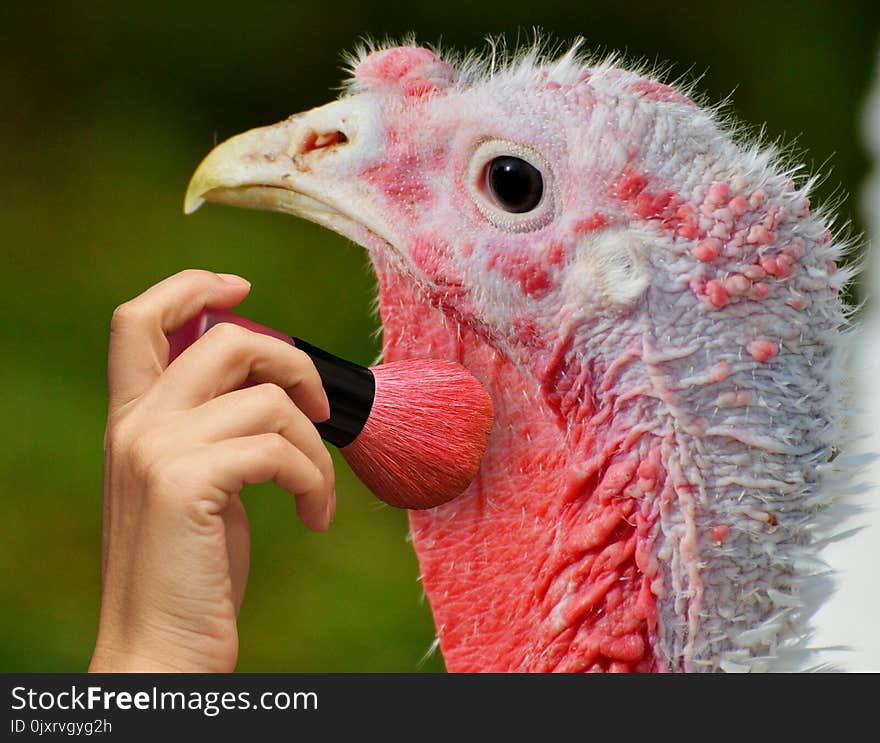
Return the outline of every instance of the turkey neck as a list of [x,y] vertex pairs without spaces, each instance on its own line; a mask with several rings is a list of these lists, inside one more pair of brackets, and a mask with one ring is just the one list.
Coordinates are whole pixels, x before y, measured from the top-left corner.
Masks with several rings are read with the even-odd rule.
[[[413,540],[447,668],[452,671],[643,671],[758,670],[800,668],[812,657],[804,649],[810,612],[830,587],[816,559],[818,525],[826,526],[831,481],[825,480],[837,400],[831,386],[835,369],[828,318],[819,314],[779,331],[790,348],[773,364],[723,353],[755,330],[746,318],[707,327],[708,319],[685,322],[660,289],[649,295],[639,313],[599,327],[559,325],[558,343],[518,355],[465,321],[436,291],[380,267],[378,274],[386,361],[425,357],[460,361],[481,381],[493,397],[496,420],[479,473],[465,494],[442,507],[409,515]],[[833,302],[830,291],[815,301]]]
[[[565,348],[557,350],[557,360],[542,360],[542,383],[529,368],[514,362],[413,283],[379,267],[379,307],[384,329],[384,359],[388,362],[414,358],[441,358],[461,362],[482,382],[493,398],[496,420],[479,473],[464,495],[437,509],[410,512],[410,523],[424,588],[431,605],[446,666],[451,671],[651,671],[664,667],[655,658],[657,614],[655,593],[661,579],[652,554],[657,525],[657,500],[639,497],[638,483],[654,485],[661,479],[659,453],[642,439],[633,444],[617,433],[612,415],[592,408],[581,387],[576,402],[561,398],[559,379],[569,358]],[[640,450],[637,457],[622,457],[624,446]]]

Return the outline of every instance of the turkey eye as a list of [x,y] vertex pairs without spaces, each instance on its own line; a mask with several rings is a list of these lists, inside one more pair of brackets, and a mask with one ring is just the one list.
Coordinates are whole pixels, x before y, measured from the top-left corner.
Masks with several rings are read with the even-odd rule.
[[499,206],[507,212],[522,213],[531,211],[540,203],[543,193],[543,179],[541,173],[527,161],[514,156],[504,155],[495,158],[489,162],[486,172],[486,186]]

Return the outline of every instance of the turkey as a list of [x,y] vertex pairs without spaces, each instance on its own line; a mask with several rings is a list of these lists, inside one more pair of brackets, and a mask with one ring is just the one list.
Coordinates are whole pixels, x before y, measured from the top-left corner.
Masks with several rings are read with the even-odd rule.
[[465,494],[440,508],[410,512],[412,538],[446,666],[451,671],[752,671],[814,668],[826,662],[812,640],[811,618],[833,589],[820,550],[838,534],[835,494],[847,486],[841,346],[849,321],[841,293],[852,272],[837,265],[846,244],[830,230],[827,216],[810,208],[810,182],[768,148],[751,143],[718,114],[674,87],[608,60],[587,60],[576,45],[558,57],[536,47],[508,56],[491,45],[483,56],[457,57],[414,45],[367,48],[351,59],[351,78],[339,100],[235,137],[212,150],[193,176],[184,207],[190,213],[207,201],[294,214],[330,228],[365,247],[377,274],[384,359],[441,358],[463,363],[491,393],[497,417],[479,473]]

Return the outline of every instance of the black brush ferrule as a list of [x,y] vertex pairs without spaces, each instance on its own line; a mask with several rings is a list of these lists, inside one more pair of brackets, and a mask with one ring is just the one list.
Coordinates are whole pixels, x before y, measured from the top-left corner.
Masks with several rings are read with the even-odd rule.
[[318,431],[324,440],[340,448],[344,447],[353,442],[363,429],[371,412],[375,396],[375,377],[369,369],[336,356],[297,337],[292,337],[295,346],[306,353],[312,360],[319,374],[330,404],[331,415],[327,421],[315,424]]

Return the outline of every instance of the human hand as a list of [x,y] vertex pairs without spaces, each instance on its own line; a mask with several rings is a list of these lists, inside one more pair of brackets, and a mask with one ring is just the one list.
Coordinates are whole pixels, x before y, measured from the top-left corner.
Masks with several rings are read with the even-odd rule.
[[229,309],[243,300],[251,286],[243,278],[190,269],[169,277],[115,310],[111,325],[108,367],[109,409],[105,437],[102,602],[98,635],[90,671],[233,671],[238,657],[237,615],[243,599],[249,568],[250,529],[239,493],[244,484],[272,480],[296,496],[298,515],[311,530],[327,530],[335,509],[334,475],[330,456],[313,424],[329,418],[329,404],[314,364],[305,353],[280,340],[225,323],[215,326],[169,364],[168,335],[206,308]]

